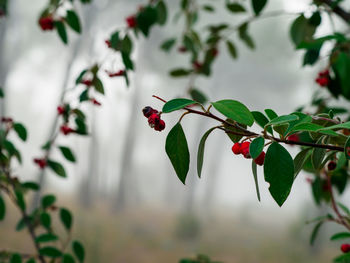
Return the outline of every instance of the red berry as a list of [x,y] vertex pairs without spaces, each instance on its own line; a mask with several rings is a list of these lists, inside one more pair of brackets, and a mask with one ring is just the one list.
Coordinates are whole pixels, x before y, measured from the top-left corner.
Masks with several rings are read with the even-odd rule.
[[219,52],[217,48],[215,47],[210,50],[212,56],[215,57],[217,56]]
[[106,73],[110,76],[108,77],[113,77],[124,76],[125,74],[125,70],[120,70],[118,71],[113,73],[113,72],[106,71]]
[[73,130],[75,129],[73,129],[66,125],[62,125],[60,128],[60,131],[65,135],[67,135],[75,131]]
[[143,111],[143,115],[147,118],[148,118],[154,113],[156,113],[157,115],[158,111],[149,106],[148,106],[144,108],[143,107],[142,113]]
[[200,71],[203,65],[203,64],[197,61],[194,61],[193,63],[193,67],[196,71]]
[[131,15],[129,16],[125,19],[127,24],[129,28],[135,28],[137,24],[136,17],[135,15]]
[[326,69],[325,70],[318,73],[318,76],[315,81],[322,87],[324,87],[328,86],[330,82],[330,78],[329,71],[330,70]]
[[178,52],[183,53],[184,53],[188,51],[186,47],[185,46],[181,46],[178,48]]
[[160,118],[159,114],[155,113],[152,113],[148,119],[149,126],[152,128],[153,128],[158,125],[159,125],[160,119]]
[[13,119],[9,117],[2,117],[1,120],[2,122],[7,123],[12,123],[13,121]]
[[42,158],[34,158],[34,163],[35,163],[41,168],[39,169],[44,169],[46,167],[47,163],[46,159]]
[[235,143],[232,147],[232,149],[233,153],[237,155],[242,153],[241,150],[241,144],[239,143]]
[[44,31],[53,30],[54,28],[54,21],[52,16],[50,15],[49,15],[45,17],[41,17],[39,20],[39,24],[42,30]]
[[93,98],[89,100],[93,103],[93,104],[97,106],[101,106],[101,103],[95,99]]
[[159,123],[154,126],[154,129],[157,131],[161,131],[165,129],[165,122],[163,120],[159,120]]
[[105,44],[106,44],[108,48],[111,48],[111,44],[110,40],[105,40]]
[[88,79],[84,79],[80,82],[83,84],[87,86],[91,86],[93,83],[91,82],[93,81]]
[[58,115],[61,115],[65,113],[65,109],[64,106],[58,106],[57,109]]
[[347,253],[350,252],[350,244],[342,244],[341,246],[341,250],[343,253]]
[[298,134],[293,134],[289,136],[288,135],[287,140],[295,142],[298,142],[300,139]]
[[327,166],[328,171],[333,171],[336,167],[337,165],[335,161],[330,161]]
[[254,162],[258,165],[262,166],[264,163],[265,156],[265,152],[263,152],[265,151],[261,152],[259,156],[255,159],[254,158]]
[[249,150],[250,142],[243,142],[241,145],[241,152],[244,156],[246,158],[250,158]]

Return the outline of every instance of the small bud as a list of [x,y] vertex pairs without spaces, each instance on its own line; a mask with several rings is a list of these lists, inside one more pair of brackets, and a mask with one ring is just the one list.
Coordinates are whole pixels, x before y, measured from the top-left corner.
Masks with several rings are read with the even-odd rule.
[[83,84],[87,86],[91,86],[93,83],[91,82],[93,81],[88,79],[84,79],[80,82]]
[[101,106],[101,103],[95,99],[93,98],[90,99],[90,100],[93,104],[97,106]]
[[65,113],[65,109],[63,105],[62,107],[61,105],[57,107],[57,111],[58,115],[61,115]]
[[39,169],[43,169],[47,166],[47,162],[46,159],[42,158],[35,158],[33,159],[34,163],[35,163],[41,168]]
[[71,133],[75,132],[75,130],[66,125],[62,125],[60,128],[60,131],[65,135],[67,135]]

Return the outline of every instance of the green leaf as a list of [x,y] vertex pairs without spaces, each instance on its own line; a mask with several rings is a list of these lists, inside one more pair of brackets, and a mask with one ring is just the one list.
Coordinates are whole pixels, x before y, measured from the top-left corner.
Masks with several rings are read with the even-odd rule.
[[14,123],[13,127],[18,136],[22,141],[26,141],[27,137],[27,131],[25,127],[20,123]]
[[228,49],[229,53],[233,59],[237,59],[238,56],[236,47],[234,46],[236,45],[232,44],[234,43],[228,40],[227,42],[226,40],[227,51]]
[[252,126],[254,122],[254,118],[252,114],[246,106],[239,102],[234,100],[220,100],[222,101],[212,102],[212,104],[216,110],[217,110],[228,118],[238,122],[239,123],[244,124],[248,126]]
[[350,253],[346,253],[346,254],[341,255],[334,259],[333,262],[338,263],[350,263]]
[[350,136],[349,136],[344,146],[344,154],[347,160],[350,160]]
[[263,150],[265,142],[264,138],[262,137],[256,137],[251,143],[249,147],[249,152],[252,158],[255,159],[258,157]]
[[299,152],[294,159],[294,167],[295,173],[294,177],[296,177],[302,169],[307,159],[310,157],[311,153],[311,151],[310,147]]
[[153,7],[149,5],[147,7],[143,8],[143,10],[137,14],[136,20],[137,22],[137,26],[146,37],[148,36],[150,29],[158,20],[158,14],[157,10]]
[[274,119],[278,117],[277,113],[276,113],[271,109],[266,109],[264,110],[266,114],[270,120]]
[[51,206],[55,203],[56,199],[57,198],[53,195],[46,195],[42,198],[41,203],[43,208],[45,209]]
[[39,250],[40,255],[52,258],[57,258],[62,256],[62,252],[61,251],[54,247],[48,246],[49,247],[44,247]]
[[62,263],[75,263],[75,261],[73,257],[69,254],[64,254],[63,256]]
[[78,16],[74,10],[67,10],[66,21],[69,26],[75,31],[78,33],[81,33],[81,28],[80,21]]
[[93,81],[93,85],[94,85],[96,91],[102,94],[104,94],[104,87],[102,81],[97,77],[95,77]]
[[313,245],[317,236],[319,232],[320,227],[321,227],[324,222],[322,221],[318,223],[317,223],[313,229],[312,233],[311,234],[310,240],[310,244]]
[[273,125],[279,125],[288,123],[299,119],[298,116],[294,115],[284,115],[277,117],[273,119],[268,123],[265,126],[265,127]]
[[189,70],[180,68],[176,69],[170,71],[170,75],[173,77],[182,77],[187,76],[193,71]]
[[24,197],[22,192],[17,190],[15,191],[16,201],[19,207],[22,211],[25,211],[26,209],[26,205]]
[[70,148],[63,146],[59,146],[59,148],[62,154],[67,160],[72,162],[76,162],[76,159],[73,153]]
[[60,163],[50,160],[48,160],[47,163],[48,167],[50,167],[52,171],[56,173],[59,176],[64,178],[67,177],[64,167]]
[[38,243],[52,242],[58,240],[58,237],[55,235],[51,233],[46,233],[42,234],[36,237],[35,242]]
[[[266,116],[262,113],[257,111],[253,111],[251,112],[253,116],[256,123],[262,128],[266,127],[265,126],[269,121]],[[271,127],[268,127],[267,131],[272,135],[273,135],[273,132]]]
[[308,19],[306,19],[304,15],[300,15],[293,23],[290,30],[290,35],[292,40],[296,47],[303,42],[308,42],[312,40],[312,37],[315,32],[316,28],[315,26],[309,23]]
[[204,10],[208,12],[214,12],[215,10],[213,6],[209,5],[204,5],[202,6],[203,10]]
[[130,55],[124,52],[122,52],[122,58],[125,68],[129,70],[134,70],[134,66],[133,62],[130,57]]
[[180,123],[177,123],[170,131],[166,139],[166,144],[165,146],[166,152],[175,170],[178,177],[183,184],[185,184],[186,177],[189,169],[190,157],[189,151],[186,138],[184,132]]
[[201,104],[205,104],[208,100],[206,96],[199,90],[194,88],[193,87],[190,91],[190,95],[194,101],[195,101]]
[[167,52],[169,52],[171,50],[176,43],[176,38],[171,38],[166,40],[161,44],[160,48],[164,51]]
[[252,0],[252,4],[255,15],[258,16],[262,10],[263,10],[267,3],[267,0]]
[[22,260],[21,255],[16,253],[17,254],[14,254],[12,255],[10,260],[9,263],[22,263]]
[[189,105],[195,104],[198,103],[194,101],[189,99],[177,98],[179,99],[175,99],[171,100],[164,104],[163,109],[162,107],[162,112],[165,113],[170,113],[170,112],[185,108],[185,107]]
[[158,1],[157,6],[156,4],[157,16],[157,20],[158,24],[163,25],[166,23],[167,17],[167,8],[164,2],[165,1]]
[[132,53],[133,45],[132,40],[130,38],[128,34],[127,33],[121,43],[121,51],[125,53],[130,55],[131,51]]
[[71,228],[73,220],[72,213],[71,215],[70,211],[64,208],[61,208],[60,211],[60,219],[63,224],[68,231],[72,229]]
[[260,203],[261,200],[259,188],[257,173],[257,165],[254,161],[253,159],[252,162],[252,170],[255,184],[256,188],[257,197]]
[[198,149],[197,158],[197,167],[198,177],[201,178],[202,169],[203,165],[204,154],[205,146],[206,141],[211,132],[215,129],[216,129],[216,127],[212,127],[214,128],[209,129],[203,136],[200,141]]
[[339,81],[339,84],[341,88],[341,94],[349,100],[350,98],[350,77],[348,73],[350,70],[350,57],[348,53],[349,52],[341,52],[341,50],[335,59],[332,56],[332,67],[334,72],[336,76]]
[[350,233],[348,232],[340,232],[342,233],[337,233],[333,235],[331,235],[333,236],[329,239],[333,241],[337,240],[348,239],[350,238]]
[[227,9],[233,13],[237,13],[246,12],[245,8],[240,4],[235,2],[236,3],[229,3],[229,1],[226,5]]
[[249,34],[248,33],[248,23],[244,23],[238,28],[239,34],[239,38],[251,49],[255,49],[255,45],[253,40]]
[[4,98],[5,94],[4,96],[4,91],[2,87],[0,87],[0,98]]
[[6,214],[6,206],[4,201],[0,193],[0,220],[1,222],[4,218]]
[[85,253],[83,245],[78,241],[73,241],[72,245],[73,251],[76,257],[78,258],[79,262],[84,262],[85,257]]
[[279,144],[275,142],[273,142],[268,149],[266,153],[264,164],[264,176],[266,182],[270,183],[269,190],[272,196],[279,206],[282,206],[285,201],[290,193],[291,189],[294,179],[294,166],[293,159],[285,148]]
[[35,259],[33,258],[32,258],[27,261],[25,262],[28,263],[36,263]]
[[51,226],[51,216],[46,212],[44,212],[40,214],[40,221],[43,226],[47,229],[49,229]]
[[350,210],[343,204],[339,202],[337,202],[337,204],[349,217],[350,215]]
[[58,34],[64,44],[67,44],[68,42],[68,38],[65,26],[63,22],[59,21],[55,21],[54,24]]
[[36,191],[40,189],[40,187],[37,183],[33,182],[24,182],[26,183],[22,183],[21,185],[23,188],[30,189]]
[[86,70],[86,69],[82,71],[77,78],[75,82],[76,86],[77,84],[78,86],[79,82],[80,84],[84,76],[87,72],[88,70]]
[[338,124],[326,127],[318,130],[318,131],[331,130],[346,129],[350,129],[350,122],[346,122],[344,123]]
[[[327,150],[322,148],[314,148],[312,152],[311,158],[312,164],[315,170],[318,170],[322,168],[321,165],[324,158],[326,154]],[[325,138],[323,136],[319,138],[316,143],[319,144],[323,144]]]

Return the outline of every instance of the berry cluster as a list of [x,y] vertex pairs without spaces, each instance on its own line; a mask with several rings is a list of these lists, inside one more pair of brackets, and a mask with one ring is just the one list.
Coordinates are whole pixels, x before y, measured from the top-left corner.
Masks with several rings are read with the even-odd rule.
[[[235,155],[237,155],[241,154],[247,159],[251,158],[249,151],[250,143],[251,142],[245,141],[247,142],[240,143],[236,143],[232,146],[232,150]],[[262,166],[264,164],[265,156],[265,152],[263,151],[258,157],[254,159],[254,162],[258,165]]]
[[39,21],[38,20],[40,26],[43,31],[50,31],[54,29],[54,20],[51,14],[48,15],[40,18]]
[[343,253],[347,253],[350,252],[350,244],[342,244],[341,246],[341,250]]
[[148,117],[148,122],[150,127],[155,129],[157,131],[161,131],[165,129],[165,123],[164,121],[160,119],[160,113],[156,110],[149,106],[147,106],[142,110],[143,114],[147,119]]
[[327,69],[324,70],[318,73],[318,77],[315,79],[316,83],[317,83],[322,87],[326,87],[328,86],[330,82],[330,79],[329,70]]
[[34,163],[35,163],[41,168],[39,169],[43,169],[47,166],[47,162],[45,158],[35,158],[33,159]]

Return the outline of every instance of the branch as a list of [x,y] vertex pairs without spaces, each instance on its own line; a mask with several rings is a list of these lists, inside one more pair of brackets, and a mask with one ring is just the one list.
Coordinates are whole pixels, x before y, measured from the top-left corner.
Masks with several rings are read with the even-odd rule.
[[338,5],[335,5],[335,2],[332,0],[318,0],[322,3],[326,5],[332,9],[332,11],[345,21],[346,23],[350,23],[350,13],[346,11]]

